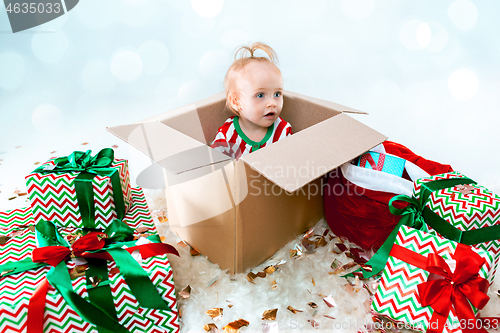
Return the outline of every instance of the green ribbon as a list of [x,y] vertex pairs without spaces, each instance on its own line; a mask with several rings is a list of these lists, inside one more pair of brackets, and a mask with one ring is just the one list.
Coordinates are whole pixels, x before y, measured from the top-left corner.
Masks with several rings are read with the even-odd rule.
[[42,220],[36,224],[36,238],[38,243],[38,247],[59,246],[70,247],[69,243],[64,238],[59,232],[53,223],[49,221]]
[[29,258],[15,262],[11,262],[1,265],[0,266],[0,271],[1,277],[15,274],[23,272],[27,270],[35,269],[48,265],[45,263],[35,263]]
[[65,300],[78,314],[82,318],[96,327],[100,333],[111,333],[116,332],[125,333],[129,331],[118,323],[116,318],[111,317],[107,312],[98,305],[90,303],[74,292],[69,273],[65,263],[61,262],[57,266],[52,268],[47,274],[47,278],[51,285],[55,287]]
[[[109,279],[109,275],[107,265],[107,260],[88,258],[87,261],[89,265],[88,269],[85,272],[87,288],[90,303],[98,304],[107,315],[112,318],[117,318],[115,306],[113,300]],[[97,287],[92,287],[92,282],[90,279],[94,277],[99,277],[100,281]]]
[[[86,272],[87,280],[87,286],[90,302],[84,299],[74,292],[68,270],[64,262],[59,263],[56,267],[52,267],[46,276],[51,285],[55,287],[69,305],[86,321],[94,325],[100,333],[129,332],[118,323],[110,287],[107,278],[108,274],[106,261],[101,259],[88,258],[89,268]],[[133,259],[129,252],[121,248],[136,246],[134,241],[127,241],[133,238],[134,230],[120,220],[115,219],[104,232],[108,235],[105,248],[97,251],[88,251],[92,253],[108,252],[113,258],[122,275],[141,307],[165,310],[171,310],[161,297],[147,274],[137,261]],[[60,246],[71,247],[62,236],[52,222],[46,221],[41,221],[36,225],[37,239],[40,247],[49,246]],[[26,259],[21,261],[0,265],[0,272],[4,272],[2,277],[47,265],[46,263],[33,263],[31,259]],[[103,279],[97,287],[92,287],[88,277],[98,275]],[[152,242],[161,243],[160,237],[156,235],[147,238]]]
[[[166,310],[170,309],[158,293],[147,274],[137,261],[131,256],[129,252],[122,248],[123,246],[130,247],[135,246],[135,241],[125,241],[133,237],[134,230],[120,220],[115,219],[104,232],[110,237],[110,240],[106,239],[107,242],[112,241],[112,243],[100,250],[94,251],[88,251],[91,253],[108,252],[113,258],[121,273],[140,305],[145,308],[152,308]],[[68,243],[60,235],[53,223],[44,221],[37,224],[36,228],[38,235],[38,239],[45,239],[44,246],[64,246],[69,247]],[[159,243],[161,242],[159,237],[151,237],[150,240]],[[53,239],[57,240],[51,244],[48,243]],[[61,237],[54,236],[54,234],[58,235]]]
[[113,196],[116,213],[118,219],[122,219],[125,214],[125,204],[118,170],[110,167],[114,160],[114,151],[110,148],[105,148],[93,157],[90,149],[85,152],[76,151],[68,156],[58,158],[54,160],[55,165],[52,167],[45,165],[38,167],[34,172],[42,173],[65,172],[79,172],[80,174],[76,177],[74,182],[80,214],[85,228],[95,228],[95,218],[94,195],[92,184],[93,179],[96,175],[103,176],[109,176],[113,190]]
[[[464,184],[477,184],[468,177],[458,177],[460,178],[442,179],[421,184],[420,195],[418,199],[404,195],[398,195],[392,198],[389,202],[389,209],[392,214],[401,216],[401,219],[384,243],[374,255],[365,265],[372,267],[371,271],[361,268],[354,272],[345,275],[342,277],[354,276],[354,273],[361,272],[365,280],[381,272],[384,268],[388,260],[389,255],[400,228],[405,225],[428,233],[428,226],[435,230],[437,233],[446,238],[467,245],[471,245],[500,239],[500,225],[496,225],[469,231],[463,231],[456,228],[444,219],[433,212],[426,204],[430,195],[435,191]],[[398,209],[393,206],[395,201],[401,201],[409,203],[405,208]]]
[[165,310],[171,310],[158,293],[155,287],[144,270],[136,260],[134,260],[126,250],[119,248],[115,248],[107,251],[113,258],[121,272],[127,284],[141,306],[145,308],[151,308]]
[[123,242],[129,240],[133,238],[134,229],[129,226],[121,221],[117,219],[115,219],[104,231],[108,236],[106,240],[107,243]]

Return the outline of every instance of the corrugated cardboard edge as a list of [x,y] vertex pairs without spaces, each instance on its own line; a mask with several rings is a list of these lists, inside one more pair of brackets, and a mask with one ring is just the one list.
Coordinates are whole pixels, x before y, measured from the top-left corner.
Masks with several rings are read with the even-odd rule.
[[[210,165],[230,162],[232,159],[219,151],[215,150],[192,138],[158,121],[146,122],[105,128],[111,133],[145,154],[170,171],[177,174]],[[178,143],[183,142],[185,148],[176,147],[169,149],[165,142],[173,142]],[[142,136],[133,136],[132,133],[139,129],[141,130]],[[176,158],[183,155],[184,159]]]
[[[386,140],[387,137],[345,114],[341,113],[320,123],[314,125],[265,148],[244,156],[240,158],[251,167],[263,175],[268,179],[291,194],[305,185],[369,150]],[[306,170],[307,175],[296,177],[297,171]],[[336,129],[339,133],[328,133],[328,129]],[[288,174],[290,169],[295,170],[293,175]],[[315,164],[319,165],[317,169],[313,168]],[[326,166],[325,168],[320,170],[319,166]],[[282,175],[285,169],[287,174]]]

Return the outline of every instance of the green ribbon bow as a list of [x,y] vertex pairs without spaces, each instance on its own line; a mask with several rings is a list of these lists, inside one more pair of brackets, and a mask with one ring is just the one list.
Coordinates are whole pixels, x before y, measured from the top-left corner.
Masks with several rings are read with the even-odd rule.
[[[367,266],[371,266],[371,271],[361,268],[355,272],[344,275],[343,277],[354,276],[354,273],[361,272],[365,280],[381,272],[384,268],[388,260],[389,254],[399,231],[400,227],[405,225],[428,233],[428,226],[435,230],[437,233],[446,238],[467,245],[471,245],[500,239],[500,225],[496,225],[484,228],[467,231],[463,231],[456,228],[441,217],[434,213],[430,208],[426,206],[427,201],[432,192],[442,189],[464,184],[477,184],[468,177],[458,177],[460,178],[441,179],[421,184],[420,195],[418,199],[404,195],[398,195],[392,198],[389,202],[389,209],[392,214],[402,217],[382,246],[366,264]],[[395,201],[402,201],[409,204],[405,207],[399,210],[393,206]]]
[[42,165],[33,172],[43,173],[64,172],[79,172],[80,174],[76,177],[74,182],[80,214],[85,228],[95,228],[95,218],[94,195],[92,184],[93,178],[97,175],[110,177],[111,183],[113,190],[113,196],[116,213],[118,219],[122,219],[125,214],[125,204],[118,170],[110,167],[114,160],[114,151],[110,148],[106,148],[101,150],[97,155],[91,157],[91,150],[87,150],[86,152],[76,151],[68,156],[58,158],[54,160],[55,166]]
[[[46,276],[49,283],[55,287],[69,305],[86,321],[94,325],[100,333],[129,332],[119,324],[108,279],[107,261],[99,258],[86,258],[89,267],[86,271],[87,289],[89,296],[89,301],[85,300],[74,291],[66,264],[62,261],[50,270]],[[105,232],[108,236],[106,240],[106,246],[100,250],[87,252],[101,254],[108,253],[112,257],[133,294],[141,307],[146,308],[165,310],[171,310],[161,297],[147,274],[137,261],[123,247],[130,248],[134,247],[141,248],[152,244],[136,246],[134,241],[129,241],[133,236],[134,230],[120,220],[115,219]],[[42,221],[36,225],[37,239],[40,247],[53,246],[62,246],[70,248],[69,244],[62,236],[52,222]],[[34,263],[30,258],[21,261],[8,263],[0,266],[0,272],[4,272],[3,276],[14,274],[48,265],[44,263]],[[162,252],[178,254],[174,247],[162,243],[158,235],[147,237],[150,241],[162,247]],[[97,286],[93,288],[91,278],[98,275],[101,279]],[[158,247],[152,251],[158,252]]]

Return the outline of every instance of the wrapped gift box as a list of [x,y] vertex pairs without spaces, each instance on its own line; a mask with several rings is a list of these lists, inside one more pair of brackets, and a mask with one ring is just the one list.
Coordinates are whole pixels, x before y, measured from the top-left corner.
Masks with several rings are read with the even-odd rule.
[[[453,268],[452,260],[457,260],[455,272],[460,269],[462,263],[458,263],[458,259],[479,255],[478,259],[484,258],[484,263],[478,269],[477,275],[484,280],[486,292],[489,285],[487,280],[491,274],[493,259],[489,252],[454,242],[441,237],[402,225],[399,231],[387,263],[383,271],[378,288],[373,298],[372,309],[381,315],[399,323],[403,324],[407,327],[424,332],[428,329],[434,314],[432,306],[422,306],[421,301],[422,295],[418,288],[429,279],[430,273],[425,269],[429,269],[426,265],[428,257],[433,254],[440,256]],[[453,306],[447,319],[443,332],[460,332],[460,320]],[[477,309],[472,307],[473,312],[477,315]],[[435,276],[428,281],[433,280],[440,278]],[[450,300],[450,296],[441,298]],[[415,264],[419,259],[421,263]],[[432,328],[436,328],[433,323]],[[474,292],[478,294],[479,290]]]
[[[140,307],[127,284],[119,272],[114,272],[115,265],[110,261],[108,265],[109,282],[119,323],[131,332],[178,332],[179,328],[173,279],[173,274],[166,255],[149,258],[141,262],[141,265],[151,278],[151,280],[163,299],[171,309],[170,311],[165,310],[147,309]],[[39,268],[16,274],[5,276],[0,279],[0,292],[2,296],[0,303],[0,332],[18,332],[25,331],[27,326],[28,304],[36,289],[43,281],[51,267],[45,266]],[[97,332],[94,326],[82,319],[53,287],[49,286],[46,301],[44,315],[44,332]],[[77,294],[88,300],[86,277],[81,276],[72,280],[72,285]],[[75,268],[75,263],[71,262],[66,266],[70,269]]]
[[[172,271],[166,255],[158,255],[143,260],[139,262],[150,278],[156,289],[171,310],[150,309],[141,307],[133,295],[114,262],[109,261],[107,265],[109,284],[119,323],[131,332],[179,332],[178,317]],[[0,276],[0,333],[26,331],[27,325],[28,305],[37,287],[42,285],[51,266],[45,266],[10,275]],[[5,242],[0,245],[0,265],[29,258],[36,245],[33,216],[28,208],[0,213],[0,234]],[[43,321],[44,332],[97,332],[95,327],[82,319],[50,284],[46,297]],[[141,233],[155,234],[154,222],[149,212],[144,195],[140,189],[131,189],[132,205],[123,221],[136,230],[133,235],[140,239]],[[71,275],[71,283],[76,293],[85,299],[88,299],[86,275]],[[75,228],[58,228],[59,233],[68,240],[81,229]],[[75,272],[86,263],[77,259],[66,262],[70,272]]]
[[[437,190],[431,192],[425,204],[436,214],[461,231],[468,231],[492,226],[500,223],[500,197],[483,186],[471,182],[470,184],[458,185]],[[467,178],[456,171],[416,180],[414,184],[414,196],[419,200],[422,190],[432,182],[445,179]],[[500,256],[500,239],[486,242],[473,245],[477,248],[485,250],[491,253],[494,259],[494,270],[490,281],[492,282],[494,278]]]
[[370,151],[360,156],[358,163],[358,166],[383,172],[391,174],[400,177],[402,177],[405,167],[406,160],[393,155],[385,154],[373,151]]
[[131,204],[130,208],[127,213],[122,220],[124,222],[129,226],[134,229],[138,229],[142,227],[148,229],[148,232],[152,232],[156,233],[155,224],[148,207],[147,202],[142,189],[138,187],[139,188],[131,188]]
[[[87,227],[105,229],[115,218],[122,218],[129,208],[131,199],[131,192],[128,167],[128,162],[123,159],[114,159],[109,166],[93,169],[92,173],[73,171],[64,171],[57,168],[56,164],[62,158],[49,160],[26,177],[26,182],[35,222],[43,220],[55,221],[60,227]],[[90,197],[86,194],[82,184],[88,183],[91,179]],[[90,150],[85,153],[75,152],[67,158],[70,159],[73,154],[90,154]],[[116,179],[117,184],[113,185],[112,177]],[[60,168],[72,169],[70,167],[64,166]],[[113,176],[108,174],[114,170]],[[93,205],[87,202],[93,200]]]
[[0,212],[0,265],[1,265],[9,261],[21,260],[27,258],[35,247],[35,239],[33,230],[34,226],[33,220],[30,208],[24,208],[22,209],[17,209],[4,212]]

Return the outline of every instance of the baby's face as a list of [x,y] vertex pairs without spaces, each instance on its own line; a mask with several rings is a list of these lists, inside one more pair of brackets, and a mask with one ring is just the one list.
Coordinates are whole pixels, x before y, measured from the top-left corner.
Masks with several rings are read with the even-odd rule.
[[237,81],[238,96],[237,100],[241,109],[240,113],[240,117],[252,122],[254,125],[268,128],[279,116],[283,106],[283,80],[281,75],[269,64],[260,62],[252,62],[245,66],[245,71],[241,73]]

